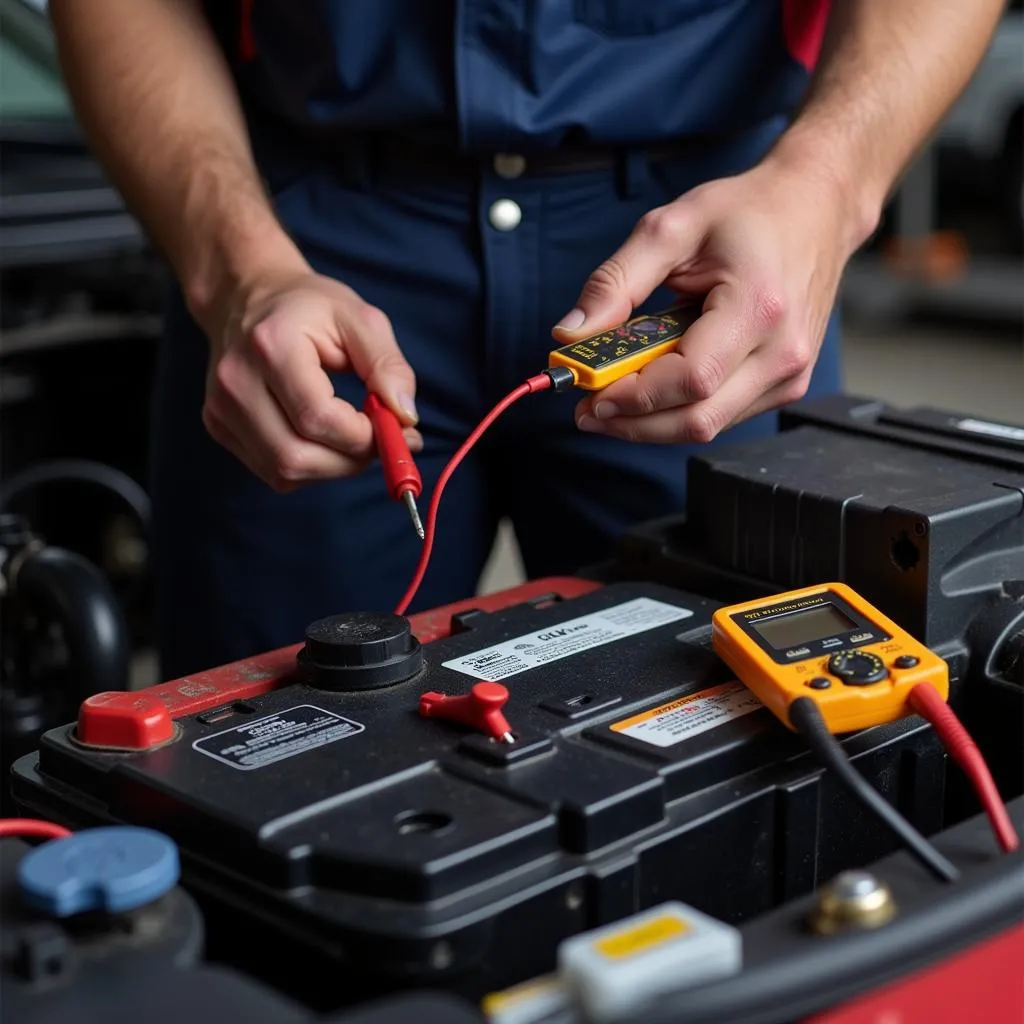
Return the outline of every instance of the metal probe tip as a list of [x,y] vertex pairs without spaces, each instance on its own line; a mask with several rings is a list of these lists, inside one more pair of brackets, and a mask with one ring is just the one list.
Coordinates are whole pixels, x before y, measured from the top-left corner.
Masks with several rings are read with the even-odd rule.
[[411,522],[418,536],[421,540],[425,540],[425,531],[418,510],[414,494],[410,489],[403,492],[402,497],[408,511]]
[[503,741],[510,744],[515,742],[515,738],[511,732],[506,732],[503,736]]

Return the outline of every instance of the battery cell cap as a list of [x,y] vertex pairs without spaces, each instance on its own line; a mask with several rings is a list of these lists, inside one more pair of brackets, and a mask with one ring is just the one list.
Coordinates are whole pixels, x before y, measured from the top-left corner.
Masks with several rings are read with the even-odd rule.
[[558,954],[559,974],[573,998],[584,1011],[587,1020],[601,1024],[642,1019],[643,1007],[655,998],[737,973],[742,967],[742,940],[738,930],[675,900],[598,929],[578,935],[561,943]]
[[179,876],[179,859],[176,844],[161,833],[145,828],[121,826],[111,826],[83,830],[63,839],[53,840],[34,849],[21,860],[18,869],[18,881],[21,899],[26,906],[51,916],[63,918],[88,911],[129,912],[160,898],[176,886]]
[[298,657],[299,663],[310,672],[313,685],[325,690],[344,691],[368,690],[393,685],[411,678],[421,670],[423,663],[422,649],[406,617],[389,613],[351,612],[322,618],[310,624],[306,630],[306,642]]

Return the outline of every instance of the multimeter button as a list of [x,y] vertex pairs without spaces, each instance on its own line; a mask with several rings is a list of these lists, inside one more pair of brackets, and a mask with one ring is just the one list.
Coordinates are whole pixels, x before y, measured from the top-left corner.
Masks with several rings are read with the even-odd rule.
[[831,655],[828,664],[828,671],[838,677],[847,685],[867,685],[881,681],[887,677],[888,672],[883,662],[877,655],[855,651],[842,651]]
[[904,655],[895,659],[892,666],[898,669],[907,669],[915,667],[919,664],[919,660],[916,656]]
[[822,690],[830,688],[832,682],[826,677],[820,676],[809,680],[806,684],[808,687],[816,690]]

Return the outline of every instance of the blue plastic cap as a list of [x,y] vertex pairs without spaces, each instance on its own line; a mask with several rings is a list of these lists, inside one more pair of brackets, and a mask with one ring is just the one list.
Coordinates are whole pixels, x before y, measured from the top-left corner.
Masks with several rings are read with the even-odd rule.
[[113,913],[131,911],[163,896],[177,884],[180,870],[177,846],[160,832],[142,828],[117,826],[87,829],[65,838],[50,841],[32,850],[19,863],[18,878],[22,900],[29,907],[55,917],[65,917],[87,911],[102,910]]

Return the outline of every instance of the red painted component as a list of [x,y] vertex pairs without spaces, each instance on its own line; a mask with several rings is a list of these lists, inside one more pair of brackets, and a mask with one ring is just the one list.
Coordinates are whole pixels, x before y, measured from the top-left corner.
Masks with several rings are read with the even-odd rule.
[[1020,967],[1024,962],[1024,925],[1020,925],[922,971],[917,972],[859,999],[827,1011],[808,1020],[805,1024],[907,1024],[930,1021],[983,1022],[987,1024],[1019,1024],[1024,1018],[1024,984]]
[[[296,670],[296,657],[303,644],[296,644],[127,694],[116,694],[112,696],[137,699],[143,697],[163,705],[171,719],[200,713],[207,710],[267,693],[290,681]],[[464,599],[439,608],[412,615],[410,621],[414,635],[424,644],[450,635],[453,615],[472,610],[495,612],[524,602],[535,601],[550,594],[557,598],[570,599],[599,589],[600,583],[574,577],[549,577],[531,581],[503,591],[479,597]]]
[[452,616],[474,610],[489,612],[499,611],[517,604],[538,600],[550,594],[562,599],[571,599],[599,589],[600,583],[575,577],[549,577],[530,581],[506,590],[483,596],[465,599],[434,609],[411,615],[410,620],[413,631],[422,644],[450,635]]
[[428,692],[421,695],[419,706],[419,714],[426,718],[440,718],[465,724],[499,741],[511,733],[511,729],[501,710],[509,698],[509,692],[503,685],[492,682],[479,682],[473,686],[468,695],[450,696],[436,692]]
[[97,747],[130,750],[145,750],[167,742],[174,737],[174,726],[170,712],[162,701],[147,691],[135,692],[114,691],[97,694],[85,700],[80,707],[75,738],[81,743]]

